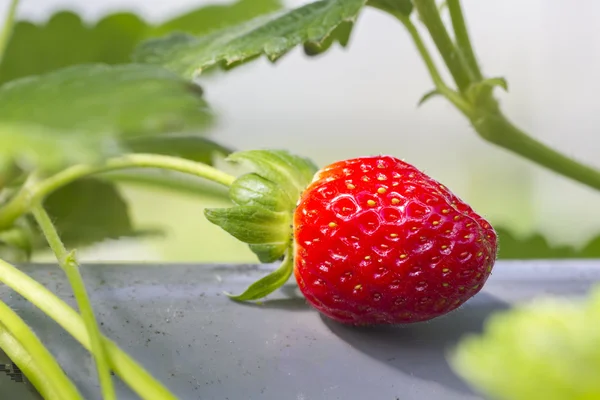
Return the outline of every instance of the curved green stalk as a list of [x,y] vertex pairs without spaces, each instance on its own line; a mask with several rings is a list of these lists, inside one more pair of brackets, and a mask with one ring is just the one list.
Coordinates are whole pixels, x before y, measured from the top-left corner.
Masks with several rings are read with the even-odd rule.
[[[552,171],[600,191],[600,171],[566,156],[533,138],[510,122],[501,112],[497,102],[492,95],[490,88],[479,102],[473,102],[463,93],[458,93],[445,85],[440,76],[416,29],[409,18],[391,9],[372,4],[396,17],[407,29],[427,67],[436,88],[436,92],[444,96],[452,103],[469,119],[477,133],[487,141],[508,150]],[[459,52],[450,38],[441,20],[438,8],[433,0],[414,0],[414,4],[447,66],[462,92],[464,86],[480,79],[481,74],[467,31],[459,0],[447,0],[458,45],[461,49]]]
[[410,19],[410,18],[400,13],[394,13],[394,15],[405,27],[409,33],[430,74],[436,88],[436,91],[443,95],[465,114],[469,115],[472,111],[471,105],[458,93],[446,85],[438,71],[436,66],[425,45],[418,31]]
[[576,161],[536,140],[518,128],[500,113],[494,113],[473,118],[472,122],[475,129],[485,140],[518,154],[548,169],[600,191],[600,171]]
[[9,42],[12,35],[16,14],[17,7],[20,0],[12,0],[10,5],[7,11],[7,15],[3,25],[0,34],[0,63],[3,61],[4,55]]
[[477,60],[472,47],[462,10],[460,0],[445,0],[450,14],[455,37],[456,44],[461,52],[475,79],[475,80],[479,81],[483,79]]
[[101,339],[101,334],[80,271],[73,252],[69,253],[63,244],[49,216],[41,205],[33,206],[32,213],[43,233],[50,247],[54,253],[60,266],[66,274],[71,286],[90,339],[91,345],[91,352],[95,358],[98,376],[102,392],[103,398],[107,400],[112,400],[116,399],[114,388],[107,359],[107,355]]
[[41,342],[26,323],[4,302],[0,300],[0,347],[6,354],[20,369],[41,395],[46,399],[69,400],[84,400],[73,383],[66,375],[53,356]]
[[413,3],[427,29],[446,64],[457,86],[461,93],[465,92],[474,79],[469,69],[463,56],[454,44],[447,31],[440,16],[438,8],[434,0],[414,0]]
[[156,168],[176,171],[193,175],[227,186],[231,185],[236,178],[208,165],[175,157],[150,154],[133,154],[111,159],[101,164],[95,165],[76,165],[68,168],[42,181],[26,182],[18,193],[5,205],[0,210],[0,230],[10,227],[15,220],[29,211],[33,205],[43,201],[46,196],[76,180],[87,176],[116,170],[132,168]]
[[[89,351],[91,349],[90,340],[81,316],[64,302],[38,282],[10,264],[0,259],[0,282],[5,284],[30,302],[55,321]],[[152,377],[142,366],[132,359],[113,342],[102,335],[103,344],[107,351],[109,364],[112,370],[144,400],[178,400],[175,396],[159,382]]]

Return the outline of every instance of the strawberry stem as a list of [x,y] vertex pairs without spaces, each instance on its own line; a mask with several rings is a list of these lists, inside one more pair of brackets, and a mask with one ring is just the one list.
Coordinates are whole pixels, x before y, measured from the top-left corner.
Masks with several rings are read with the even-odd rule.
[[435,92],[444,96],[465,114],[469,115],[472,111],[472,107],[461,95],[451,88],[444,82],[417,29],[410,19],[410,18],[400,13],[394,13],[393,15],[403,24],[409,33],[430,74],[436,88]]
[[463,55],[454,44],[447,31],[440,16],[438,8],[434,0],[414,0],[414,5],[446,64],[460,92],[464,93],[475,79],[474,75],[470,70]]
[[[87,350],[91,350],[90,339],[81,316],[72,308],[45,287],[14,266],[0,259],[0,281],[12,289],[34,305],[56,322],[80,343]],[[107,350],[109,365],[121,378],[143,400],[175,400],[176,398],[169,390],[151,376],[144,368],[131,358],[112,341],[104,336],[102,336],[103,343]]]
[[[370,4],[395,16],[407,29],[427,67],[436,88],[424,96],[421,103],[435,94],[443,95],[469,119],[477,133],[485,140],[530,160],[545,168],[593,188],[600,190],[600,171],[570,158],[538,141],[516,126],[505,117],[492,93],[492,88],[505,81],[497,79],[484,79],[479,67],[469,37],[461,7],[460,0],[448,0],[447,5],[450,13],[456,41],[456,46],[445,28],[434,0],[414,0],[414,5],[458,87],[460,92],[455,91],[444,83],[432,59],[417,30],[409,17],[389,7],[382,7],[375,3]],[[472,99],[471,93],[479,94]]]
[[21,370],[41,395],[47,399],[68,399],[79,400],[83,398],[73,383],[66,375],[56,360],[31,329],[6,303],[0,300],[0,347],[6,354]]
[[0,230],[9,228],[15,220],[26,213],[36,204],[55,191],[81,178],[100,173],[132,168],[156,168],[175,171],[198,176],[228,187],[234,182],[234,177],[208,165],[175,157],[151,154],[132,154],[121,157],[110,159],[99,165],[87,165],[83,164],[70,167],[44,180],[38,181],[35,176],[31,176],[14,197],[0,209]]
[[7,11],[6,17],[0,33],[0,64],[4,57],[5,52],[13,32],[17,8],[19,0],[12,0],[9,7]]
[[450,14],[455,37],[456,43],[459,50],[462,54],[476,81],[481,81],[483,78],[477,60],[472,47],[468,32],[461,7],[460,0],[447,0],[446,3]]
[[500,112],[478,116],[472,119],[473,126],[483,139],[522,156],[548,169],[600,191],[600,171],[566,156],[531,137],[513,124]]
[[65,273],[70,283],[90,340],[92,353],[96,362],[97,372],[102,391],[103,399],[108,400],[116,399],[114,388],[107,359],[107,352],[101,339],[101,335],[96,318],[75,258],[73,252],[68,252],[61,240],[59,235],[55,227],[48,214],[40,204],[32,208],[32,213],[43,233],[50,247],[54,253],[60,266]]

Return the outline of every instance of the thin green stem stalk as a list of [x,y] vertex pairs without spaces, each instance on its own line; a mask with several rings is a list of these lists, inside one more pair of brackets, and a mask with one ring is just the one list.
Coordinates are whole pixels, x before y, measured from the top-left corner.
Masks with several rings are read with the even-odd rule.
[[[10,264],[0,259],[0,282],[5,284],[30,302],[55,321],[89,351],[91,346],[84,322],[78,313],[41,284]],[[144,400],[178,400],[175,396],[160,383],[153,378],[142,366],[137,363],[109,339],[103,336],[102,340],[107,351],[109,364],[112,370]]]
[[73,383],[66,375],[54,357],[41,342],[28,325],[4,302],[0,301],[0,347],[6,354],[21,370],[41,395],[46,399],[69,400],[84,400]]
[[201,177],[228,187],[236,178],[208,165],[175,157],[150,154],[134,154],[111,159],[99,165],[76,165],[68,168],[42,181],[24,184],[20,191],[5,205],[0,210],[0,230],[9,228],[18,218],[28,212],[33,205],[41,201],[51,193],[81,178],[100,173],[131,168],[156,168],[176,171]]
[[429,72],[437,91],[444,96],[465,114],[471,114],[471,107],[460,94],[456,92],[446,85],[438,71],[432,58],[418,31],[410,19],[410,18],[400,13],[395,13],[396,18],[403,24],[409,33],[415,45]]
[[228,190],[224,188],[211,185],[210,183],[192,179],[192,177],[183,175],[169,176],[162,174],[151,174],[139,173],[142,171],[130,172],[117,172],[102,173],[101,179],[111,182],[126,183],[130,186],[146,187],[157,189],[162,189],[187,195],[206,197],[222,200],[229,200]]
[[450,14],[455,37],[456,44],[463,56],[474,78],[479,81],[483,79],[483,77],[474,52],[471,43],[462,10],[460,0],[445,0]]
[[101,335],[86,288],[73,252],[68,252],[63,244],[55,227],[48,214],[41,205],[33,206],[32,213],[43,233],[50,247],[54,253],[60,266],[64,271],[70,283],[91,342],[91,352],[95,358],[98,376],[103,396],[107,400],[115,400],[116,396],[114,391],[114,387],[111,376],[111,371],[107,359],[107,355],[101,339]]
[[448,33],[439,13],[438,7],[434,0],[414,0],[414,5],[431,36],[437,48],[449,70],[460,92],[464,93],[474,79],[461,53],[454,44]]
[[600,190],[600,171],[574,160],[538,141],[527,134],[517,127],[500,113],[493,113],[474,118],[472,122],[475,129],[484,139],[532,161],[550,170],[593,188]]
[[7,14],[0,33],[0,63],[2,63],[6,49],[12,35],[16,14],[18,4],[20,0],[12,0],[7,11]]
[[[600,171],[568,157],[538,141],[512,124],[502,113],[497,102],[490,93],[486,99],[478,104],[472,104],[463,94],[455,92],[444,84],[428,52],[415,27],[407,17],[387,7],[378,7],[397,17],[407,29],[427,67],[438,92],[443,95],[450,101],[468,118],[479,135],[486,140],[538,164],[552,171],[593,188],[600,190]],[[481,79],[481,73],[470,42],[459,0],[448,0],[447,4],[450,11],[457,42],[460,47],[460,52],[450,38],[440,17],[438,8],[433,0],[414,0],[414,4],[461,92],[471,83]]]

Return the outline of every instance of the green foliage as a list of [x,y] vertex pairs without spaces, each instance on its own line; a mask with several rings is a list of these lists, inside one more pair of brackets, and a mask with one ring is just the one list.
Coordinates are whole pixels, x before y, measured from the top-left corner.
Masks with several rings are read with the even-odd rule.
[[206,138],[198,135],[163,135],[159,136],[136,138],[125,141],[122,145],[128,151],[139,153],[149,153],[166,155],[179,157],[207,164],[212,164],[214,160],[214,155],[227,155],[231,154],[232,150]]
[[470,336],[462,340],[451,356],[450,361],[455,371],[473,386],[493,399],[504,400],[528,400],[533,399],[556,400],[584,400],[600,398],[600,324],[600,287],[597,287],[585,302],[565,299],[539,299],[506,312],[497,313],[488,319],[483,335]]
[[34,250],[34,245],[32,242],[32,238],[34,235],[32,227],[29,223],[29,221],[24,219],[19,221],[15,226],[10,229],[0,231],[0,259],[11,260],[18,262],[25,262],[29,260]]
[[501,227],[496,228],[499,239],[499,250],[498,255],[500,259],[541,259],[564,258],[574,258],[578,256],[578,252],[573,248],[569,246],[555,246],[550,245],[545,237],[541,233],[536,233],[524,238],[515,237],[510,231]]
[[518,259],[522,260],[529,259],[575,259],[600,258],[600,236],[594,237],[584,246],[580,249],[565,245],[555,246],[551,245],[545,237],[540,233],[535,233],[526,237],[522,238],[517,237],[504,227],[495,228],[499,238],[499,246],[498,259]]
[[117,188],[113,184],[92,178],[86,178],[74,182],[51,194],[46,200],[44,206],[54,222],[61,238],[67,247],[74,247],[85,246],[108,239],[116,239],[122,237],[129,237],[138,235],[132,224],[127,203]]
[[393,15],[397,13],[407,17],[412,13],[413,9],[413,4],[412,0],[369,0],[367,4],[372,7],[380,9],[389,13]]
[[289,244],[290,238],[287,229],[281,229],[291,224],[291,219],[286,213],[267,210],[258,206],[239,206],[229,208],[217,209],[205,208],[205,214],[208,220],[225,230],[237,239],[250,244]]
[[280,150],[250,150],[233,153],[226,159],[231,162],[249,164],[253,171],[239,177],[230,185],[229,195],[235,207],[205,210],[205,215],[209,221],[217,225],[238,239],[248,244],[251,249],[262,263],[273,262],[282,257],[292,244],[292,214],[301,193],[311,181],[318,168],[308,159]]
[[293,257],[289,253],[278,268],[269,274],[250,285],[243,293],[236,295],[228,294],[229,297],[235,300],[240,301],[258,300],[265,297],[276,290],[287,282],[293,273]]
[[26,21],[21,21],[16,24],[11,40],[8,45],[3,62],[0,66],[0,83],[22,77],[44,73],[72,65],[94,63],[121,64],[130,62],[130,56],[135,46],[142,40],[178,31],[194,34],[206,34],[216,29],[222,29],[232,25],[241,23],[258,16],[278,10],[282,6],[278,0],[242,0],[225,5],[210,5],[196,9],[154,26],[143,20],[134,14],[123,12],[107,15],[95,24],[85,23],[75,12],[63,11],[53,14],[45,24],[36,24]]
[[96,63],[118,64],[127,62],[134,46],[146,36],[148,27],[145,22],[133,14],[121,13],[108,16],[93,26],[86,26],[77,14],[64,11],[53,15],[45,25],[37,25],[26,21],[22,21],[16,24],[12,38],[7,48],[4,60],[0,67],[0,82],[6,82],[17,78],[44,73],[65,67],[79,64]]
[[418,103],[418,106],[420,106],[432,98],[436,96],[441,96],[441,93],[436,89],[434,89],[424,94],[421,98]]
[[119,151],[119,141],[136,136],[178,132],[192,132],[209,124],[212,116],[197,86],[155,66],[130,64],[121,66],[85,65],[70,67],[39,76],[19,79],[3,85],[0,89],[0,158],[27,157],[40,165],[53,166],[68,162],[89,162],[107,154]]
[[231,198],[239,205],[246,206],[256,206],[273,211],[281,211],[289,209],[289,197],[280,186],[276,183],[255,173],[249,173],[240,177],[231,185],[229,193]]
[[471,84],[467,90],[466,95],[469,100],[473,105],[477,106],[481,106],[491,94],[494,88],[499,87],[503,89],[504,91],[508,91],[508,84],[504,77],[498,77],[496,78],[491,78],[482,80],[482,81]]
[[350,31],[347,26],[337,29],[343,23],[353,23],[367,0],[320,0],[290,11],[275,13],[265,16],[203,36],[195,36],[187,34],[175,34],[162,38],[145,41],[133,52],[136,61],[161,65],[186,77],[191,78],[212,66],[219,64],[228,69],[265,54],[271,61],[277,60],[297,45],[306,44],[310,54],[318,53],[320,49],[326,49],[332,43],[327,39],[332,35],[343,44],[347,43]]
[[228,27],[243,23],[256,17],[277,11],[282,7],[281,1],[277,0],[241,0],[225,5],[208,5],[186,13],[163,23],[152,29],[152,36],[162,36],[177,31],[184,32],[195,35],[204,35],[216,30],[224,29]]
[[[261,176],[279,186],[283,192],[286,198],[287,206],[282,210],[292,211],[296,205],[297,199],[299,199],[302,192],[311,181],[318,169],[316,165],[309,159],[295,155],[287,151],[279,150],[250,150],[237,152],[230,155],[226,160],[235,163],[246,163],[256,170],[256,174]],[[233,200],[239,203],[246,201],[245,199],[233,197]]]

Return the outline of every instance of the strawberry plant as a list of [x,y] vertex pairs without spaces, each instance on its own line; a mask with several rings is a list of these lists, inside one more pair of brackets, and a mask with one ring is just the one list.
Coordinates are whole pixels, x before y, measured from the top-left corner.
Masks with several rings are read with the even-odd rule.
[[[320,0],[286,11],[275,0],[241,1],[232,5],[206,7],[155,26],[129,14],[111,15],[90,29],[73,13],[60,13],[43,27],[14,21],[18,0],[12,0],[0,39],[0,212],[0,281],[40,308],[93,354],[104,399],[116,398],[110,374],[114,372],[143,399],[169,399],[175,396],[99,330],[73,248],[112,238],[153,234],[132,224],[125,201],[115,182],[137,180],[176,191],[206,190],[196,178],[221,186],[232,207],[204,209],[207,219],[247,245],[261,263],[282,262],[278,268],[239,294],[228,294],[235,301],[259,300],[281,287],[294,275],[307,301],[327,317],[352,325],[408,323],[430,320],[454,310],[480,291],[493,269],[499,246],[497,232],[486,219],[435,179],[395,156],[371,156],[335,161],[321,169],[307,158],[287,150],[232,150],[205,137],[216,117],[197,81],[212,71],[228,71],[263,56],[274,62],[299,45],[310,56],[323,53],[336,43],[346,47],[362,10],[370,6],[386,12],[406,28],[435,86],[419,102],[441,95],[467,119],[480,138],[550,170],[595,189],[600,189],[600,171],[582,164],[533,138],[506,118],[493,90],[509,88],[504,78],[486,76],[479,66],[458,0],[444,2],[452,24],[446,25],[435,0]],[[524,398],[560,370],[554,362],[561,352],[541,354],[554,369],[528,386],[508,391],[506,381],[482,372],[502,363],[505,349],[519,351],[528,338],[515,334],[517,327],[539,327],[568,352],[582,331],[559,332],[563,325],[526,317],[528,310],[491,324],[489,339],[467,341],[453,359],[457,370],[480,389],[512,399]],[[21,317],[0,300],[0,347],[13,359],[45,398],[82,398],[77,389]],[[11,263],[25,260],[49,245],[72,287],[79,314]],[[423,24],[453,81],[444,80],[416,24]],[[218,154],[242,170],[235,176],[214,166]],[[598,306],[596,299],[578,321],[594,318]],[[54,57],[58,41],[73,50]],[[564,314],[578,315],[574,307],[564,307]],[[582,385],[587,395],[598,387]],[[586,351],[595,337],[586,335]],[[596,358],[588,366],[600,371]],[[40,62],[46,51],[54,55]]]

